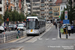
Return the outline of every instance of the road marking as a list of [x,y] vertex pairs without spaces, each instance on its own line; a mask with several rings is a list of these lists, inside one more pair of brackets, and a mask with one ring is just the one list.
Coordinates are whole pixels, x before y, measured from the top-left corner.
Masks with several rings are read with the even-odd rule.
[[58,29],[58,33],[57,37],[59,40],[59,26]]
[[14,40],[9,42],[9,43],[16,42],[19,40],[20,40],[27,37],[27,36],[23,37],[20,37],[22,38],[16,39]]
[[23,39],[15,43],[21,43],[33,37],[28,37],[25,39]]
[[56,40],[56,38],[52,38],[52,40]]
[[37,38],[40,40],[42,40],[42,38]]
[[[46,34],[51,28],[50,26],[50,28],[45,31],[47,32],[45,32],[41,35],[38,37],[42,38],[40,37],[44,36],[44,34]],[[52,24],[52,26],[53,26],[53,25]]]
[[27,43],[33,43],[37,41],[37,37],[35,37],[31,39],[27,41],[25,42]]
[[50,39],[45,39],[48,40]]

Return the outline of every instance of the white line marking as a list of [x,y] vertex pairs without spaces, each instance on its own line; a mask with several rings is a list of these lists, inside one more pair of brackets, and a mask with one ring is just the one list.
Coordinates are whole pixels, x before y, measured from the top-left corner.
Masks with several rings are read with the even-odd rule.
[[35,37],[31,39],[25,42],[29,42],[33,43],[37,41],[37,37]]
[[33,42],[32,40],[32,43],[36,42],[37,40],[36,38]]
[[57,37],[59,40],[59,26],[58,29],[58,33]]
[[[46,30],[46,32],[44,32],[41,36],[40,34],[40,38],[47,32],[51,29],[51,26],[50,28]],[[53,26],[53,25],[52,24],[52,26]]]
[[42,40],[42,38],[37,38],[40,40]]
[[52,38],[52,40],[56,40],[56,38]]
[[20,43],[25,41],[33,37],[29,37],[25,39],[23,39],[20,41],[19,41],[15,43]]
[[48,40],[50,39],[45,39]]

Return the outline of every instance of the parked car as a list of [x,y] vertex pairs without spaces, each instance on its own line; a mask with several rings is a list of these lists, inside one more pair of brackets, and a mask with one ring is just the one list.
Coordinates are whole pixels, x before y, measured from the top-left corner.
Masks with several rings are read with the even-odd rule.
[[3,26],[0,26],[0,33],[4,32],[4,30]]
[[73,33],[75,33],[75,25],[73,25]]
[[6,32],[7,28],[6,25],[5,27],[4,25],[3,27]]
[[18,29],[22,30],[26,30],[25,26],[23,25],[25,24],[18,24],[17,31]]
[[8,26],[11,30],[16,30],[17,29],[17,25],[16,24],[13,24]]

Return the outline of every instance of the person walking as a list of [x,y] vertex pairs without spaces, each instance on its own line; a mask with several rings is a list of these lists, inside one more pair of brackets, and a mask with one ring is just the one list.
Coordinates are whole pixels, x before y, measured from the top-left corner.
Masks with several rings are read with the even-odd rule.
[[20,29],[18,29],[18,37],[20,37]]
[[73,26],[72,24],[71,29],[72,35],[73,33]]
[[68,29],[69,37],[71,32],[71,27],[72,26],[68,25]]
[[57,23],[55,23],[55,26],[57,30]]
[[57,29],[57,25],[55,21],[53,24],[54,24],[56,29]]

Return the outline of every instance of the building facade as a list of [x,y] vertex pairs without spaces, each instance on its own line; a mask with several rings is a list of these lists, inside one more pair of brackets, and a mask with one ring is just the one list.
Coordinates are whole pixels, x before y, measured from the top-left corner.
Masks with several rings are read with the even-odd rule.
[[27,10],[27,14],[31,14],[31,0],[26,0]]
[[0,0],[0,15],[4,16],[4,0]]
[[12,10],[13,12],[15,5],[13,4],[15,4],[14,0],[5,0],[5,6],[4,4],[5,10],[5,11],[8,10]]
[[54,1],[55,0],[30,0],[30,5],[31,3],[30,7],[31,5],[30,9],[31,7],[31,14],[36,14],[38,16],[45,18],[47,20],[51,20],[52,18],[52,5]]
[[10,10],[14,11],[15,10],[19,12],[17,13],[23,13],[26,17],[27,9],[26,0],[5,0],[5,6],[4,4],[5,10],[6,12],[6,10]]
[[53,15],[54,20],[55,19],[59,19],[60,13],[60,5],[55,6],[57,5],[53,6],[53,11],[52,9]]

